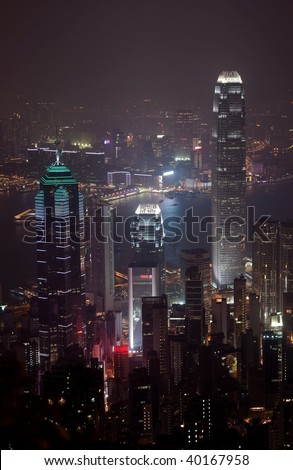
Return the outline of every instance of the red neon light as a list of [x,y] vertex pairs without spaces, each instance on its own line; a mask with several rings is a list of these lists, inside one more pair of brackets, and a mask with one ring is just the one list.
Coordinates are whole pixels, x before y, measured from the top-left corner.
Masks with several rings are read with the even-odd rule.
[[128,354],[128,346],[122,345],[120,346],[115,346],[114,349],[114,353],[127,354]]

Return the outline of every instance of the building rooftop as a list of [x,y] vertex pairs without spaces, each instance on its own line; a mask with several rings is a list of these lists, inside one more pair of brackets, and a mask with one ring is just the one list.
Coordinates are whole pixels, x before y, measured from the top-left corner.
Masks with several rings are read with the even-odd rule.
[[69,168],[64,165],[50,165],[46,170],[46,174],[42,177],[40,181],[41,185],[53,185],[57,186],[65,184],[65,185],[72,184],[78,184],[74,177],[73,177]]
[[242,85],[242,80],[240,74],[236,71],[224,71],[219,75],[218,79],[218,83],[241,83]]
[[161,210],[158,204],[144,203],[140,204],[139,204],[135,212],[136,215],[146,214],[149,215],[159,215],[161,212]]

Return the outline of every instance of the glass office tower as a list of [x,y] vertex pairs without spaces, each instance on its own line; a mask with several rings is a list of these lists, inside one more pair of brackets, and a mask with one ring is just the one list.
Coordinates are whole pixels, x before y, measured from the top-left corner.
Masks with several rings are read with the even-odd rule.
[[162,216],[160,208],[157,204],[139,204],[136,210],[130,227],[131,233],[132,245],[134,249],[134,261],[128,265],[128,291],[129,325],[129,346],[130,350],[142,351],[142,297],[158,296],[164,292],[164,264],[163,241],[163,225]]
[[61,164],[58,159],[56,164],[48,167],[45,174],[40,181],[40,190],[35,197],[36,219],[36,235],[38,291],[39,320],[40,324],[40,353],[41,365],[45,368],[53,364],[65,354],[67,348],[75,343],[83,345],[83,319],[85,303],[84,254],[84,219],[83,198],[78,189],[78,184],[67,167]]
[[241,223],[241,219],[245,221],[245,183],[246,179],[245,160],[245,104],[242,80],[238,72],[232,71],[225,71],[220,74],[215,89],[213,112],[213,123],[212,146],[213,151],[212,188],[212,214],[214,218],[213,233],[218,233],[217,241],[212,243],[213,282],[217,288],[233,284],[234,277],[239,277],[244,271],[245,240],[243,236],[245,227]]

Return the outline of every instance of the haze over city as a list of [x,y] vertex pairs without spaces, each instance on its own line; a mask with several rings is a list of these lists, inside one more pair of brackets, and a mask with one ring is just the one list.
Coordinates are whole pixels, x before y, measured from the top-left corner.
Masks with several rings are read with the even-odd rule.
[[129,100],[134,101],[150,98],[159,101],[168,106],[180,106],[191,102],[208,110],[211,105],[211,91],[214,85],[214,78],[223,70],[239,70],[245,83],[248,102],[255,104],[287,98],[288,89],[292,89],[293,67],[290,55],[292,44],[291,23],[293,6],[290,0],[273,1],[215,0],[112,0],[104,1],[86,0],[82,3],[77,0],[68,1],[2,0],[0,38],[2,46],[0,97],[6,101],[16,95],[22,95],[27,99],[52,101],[93,106],[115,104],[126,106]]

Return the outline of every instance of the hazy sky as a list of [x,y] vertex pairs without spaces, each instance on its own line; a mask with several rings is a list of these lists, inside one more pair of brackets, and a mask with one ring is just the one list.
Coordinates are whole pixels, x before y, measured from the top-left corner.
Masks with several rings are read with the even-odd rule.
[[1,76],[0,100],[19,93],[31,99],[60,100],[76,103],[125,103],[130,99],[140,99],[151,96],[167,104],[191,102],[204,106],[211,104],[214,85],[218,75],[223,69],[239,71],[244,81],[247,98],[253,102],[286,97],[289,88],[293,89],[293,31],[293,0],[75,0],[1,0],[0,12]]

